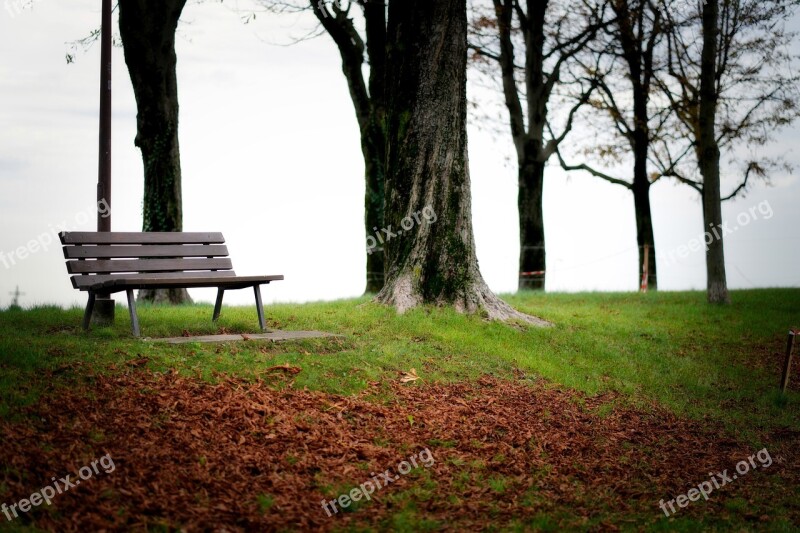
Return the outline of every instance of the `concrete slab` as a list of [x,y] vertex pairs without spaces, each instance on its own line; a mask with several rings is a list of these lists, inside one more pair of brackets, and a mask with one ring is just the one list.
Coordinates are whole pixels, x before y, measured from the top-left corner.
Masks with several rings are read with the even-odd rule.
[[342,335],[333,334],[324,332],[312,331],[272,331],[267,333],[257,334],[243,334],[242,337],[246,340],[269,340],[276,341],[291,340],[313,338],[338,337],[342,337]]
[[315,338],[342,337],[341,335],[315,331],[271,331],[265,333],[253,334],[216,335],[164,338],[146,338],[145,341],[173,344],[204,343],[218,343],[257,340],[267,340],[273,342]]

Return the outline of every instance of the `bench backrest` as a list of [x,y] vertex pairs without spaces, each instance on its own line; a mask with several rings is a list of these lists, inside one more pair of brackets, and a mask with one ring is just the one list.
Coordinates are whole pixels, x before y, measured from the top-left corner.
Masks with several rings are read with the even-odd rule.
[[214,277],[231,277],[235,276],[223,235],[218,233],[149,232],[141,233],[102,232],[61,232],[59,236],[61,241],[68,271],[74,288],[83,289],[95,284],[120,278],[131,279]]

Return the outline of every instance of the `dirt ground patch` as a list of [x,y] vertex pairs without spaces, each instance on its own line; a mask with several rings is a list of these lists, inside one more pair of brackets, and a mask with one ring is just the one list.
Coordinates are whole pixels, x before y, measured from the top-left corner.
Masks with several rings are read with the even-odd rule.
[[[99,474],[15,520],[53,531],[121,530],[159,527],[225,531],[324,530],[351,528],[473,530],[522,524],[532,527],[558,526],[602,530],[653,522],[663,516],[657,502],[685,493],[690,488],[756,452],[705,424],[680,419],[657,408],[647,412],[617,406],[612,395],[588,397],[538,381],[503,381],[487,377],[473,383],[413,386],[393,384],[393,399],[386,404],[369,401],[370,389],[358,398],[295,390],[277,390],[265,383],[226,379],[214,384],[175,375],[155,375],[135,369],[125,375],[96,376],[89,387],[49,394],[29,410],[24,423],[0,422],[0,501],[10,505],[69,473],[75,481],[78,470],[107,453],[113,458],[114,472]],[[797,492],[798,434],[781,435],[770,468],[754,470],[705,501],[694,502],[677,515],[722,517],[729,511],[722,503],[734,496],[750,503],[745,515],[757,525],[771,520],[757,495],[774,493],[776,485]],[[389,469],[396,480],[330,518],[321,505]],[[398,464],[427,448],[434,463],[400,476]],[[789,511],[797,520],[798,507]]]

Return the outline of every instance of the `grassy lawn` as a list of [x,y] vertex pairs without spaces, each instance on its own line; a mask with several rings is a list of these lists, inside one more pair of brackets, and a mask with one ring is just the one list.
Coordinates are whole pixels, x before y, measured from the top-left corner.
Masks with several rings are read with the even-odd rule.
[[[361,299],[304,305],[276,305],[267,308],[269,326],[278,330],[322,330],[343,335],[336,338],[273,343],[252,340],[234,343],[169,345],[131,338],[127,310],[118,306],[116,326],[87,333],[80,331],[81,309],[64,310],[48,306],[25,311],[0,311],[0,420],[14,426],[33,424],[31,414],[67,389],[72,396],[100,394],[93,387],[103,380],[119,376],[176,376],[211,386],[233,379],[243,387],[260,384],[274,391],[312,393],[311,399],[344,397],[366,402],[366,410],[413,403],[406,391],[462,391],[467,402],[481,395],[475,390],[458,388],[476,386],[489,375],[495,381],[486,392],[499,402],[527,393],[521,389],[503,393],[506,382],[535,388],[547,396],[548,389],[573,397],[579,405],[602,400],[591,413],[601,424],[607,415],[614,424],[613,413],[666,413],[694,426],[720,432],[720,439],[755,450],[765,448],[780,451],[784,474],[770,477],[770,482],[737,482],[743,493],[721,493],[714,504],[701,501],[667,520],[652,500],[626,511],[603,506],[612,500],[596,500],[586,494],[578,499],[590,512],[585,522],[575,516],[568,498],[560,505],[537,500],[535,494],[515,496],[514,501],[526,499],[533,510],[524,516],[490,513],[481,528],[519,530],[612,529],[690,530],[713,527],[721,530],[766,529],[780,531],[800,527],[800,504],[797,501],[800,370],[796,372],[787,396],[781,396],[777,390],[787,330],[800,326],[800,289],[739,291],[732,294],[733,306],[707,306],[703,292],[646,294],[523,294],[506,296],[512,306],[555,323],[553,328],[533,329],[483,321],[447,310],[419,309],[403,315]],[[486,464],[474,466],[462,480],[431,479],[432,473],[422,469],[409,486],[396,491],[378,505],[360,505],[343,521],[336,519],[313,526],[324,529],[445,530],[449,522],[427,517],[419,502],[441,499],[440,514],[471,482],[498,496],[535,475],[493,477]],[[151,337],[254,331],[257,323],[253,307],[225,308],[218,324],[210,324],[211,305],[195,305],[181,308],[140,307],[142,333]],[[451,442],[425,433],[416,427],[411,414],[400,419],[416,437],[436,444],[455,470],[458,460],[479,461],[479,453],[460,441],[457,422],[441,431],[451,436]],[[0,465],[0,503],[13,501],[11,484],[20,483],[25,474]],[[685,486],[707,480],[707,470],[690,471]],[[413,383],[398,385],[400,374],[414,368],[420,379]],[[276,495],[254,495],[262,510],[271,508]],[[645,489],[671,499],[676,493],[670,486]],[[146,525],[150,529],[178,527],[179,524],[155,521]],[[341,481],[351,486],[365,476],[352,473]],[[731,468],[729,458],[719,458],[718,469]],[[28,517],[0,527],[23,527]],[[40,486],[36,480],[25,479],[31,491]],[[274,369],[284,364],[292,368],[292,373]],[[296,523],[285,526],[288,530],[304,530]],[[334,496],[338,488],[319,489]],[[473,460],[459,454],[476,452]]]

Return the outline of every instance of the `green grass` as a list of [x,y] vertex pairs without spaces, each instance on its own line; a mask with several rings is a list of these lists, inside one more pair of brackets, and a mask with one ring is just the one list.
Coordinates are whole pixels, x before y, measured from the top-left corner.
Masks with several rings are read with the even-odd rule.
[[260,494],[256,497],[256,501],[260,511],[265,514],[271,510],[274,504],[274,498],[270,495],[264,494]]
[[[269,327],[290,330],[321,330],[340,334],[344,337],[273,344],[261,341],[212,344],[165,345],[131,338],[127,310],[118,306],[116,326],[83,333],[79,327],[83,310],[40,307],[27,311],[0,311],[0,416],[13,416],[19,407],[32,403],[46,388],[70,384],[92,371],[116,371],[137,360],[153,371],[175,370],[210,380],[223,373],[250,379],[263,375],[268,367],[288,363],[302,368],[293,386],[349,395],[365,389],[369,383],[395,380],[400,372],[415,368],[424,382],[451,382],[474,379],[484,374],[511,377],[517,369],[530,378],[538,377],[591,394],[612,390],[621,392],[623,400],[646,406],[655,401],[681,415],[717,419],[747,439],[763,428],[800,427],[797,391],[782,396],[776,391],[788,328],[800,326],[800,289],[734,291],[731,307],[708,306],[702,293],[600,294],[520,294],[505,298],[516,308],[554,322],[555,328],[522,328],[460,315],[448,309],[421,308],[402,315],[364,299],[297,305],[268,306]],[[211,305],[179,307],[140,306],[140,319],[144,334],[153,337],[255,331],[256,319],[253,307],[225,308],[217,326],[210,323]],[[384,386],[376,399],[390,393]]]

